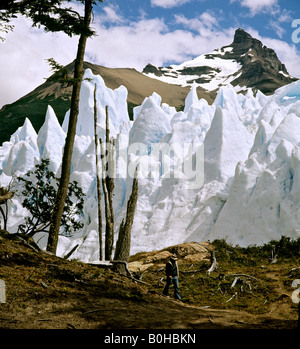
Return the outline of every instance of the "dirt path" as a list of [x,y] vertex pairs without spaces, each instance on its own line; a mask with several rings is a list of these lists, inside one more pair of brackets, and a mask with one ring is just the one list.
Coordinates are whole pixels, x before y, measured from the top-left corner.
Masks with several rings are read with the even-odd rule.
[[0,308],[0,328],[21,329],[144,329],[262,329],[292,329],[297,327],[297,321],[290,319],[284,320],[273,314],[255,315],[240,311],[214,309],[191,306],[159,295],[151,295],[147,301],[121,300],[100,297],[92,298],[84,296],[47,302],[31,301],[24,310],[9,311],[10,306],[2,304]]

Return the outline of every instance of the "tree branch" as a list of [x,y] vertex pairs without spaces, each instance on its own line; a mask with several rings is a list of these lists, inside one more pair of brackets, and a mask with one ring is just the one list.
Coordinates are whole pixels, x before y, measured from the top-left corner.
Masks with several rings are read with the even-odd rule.
[[238,277],[243,276],[249,278],[251,278],[257,281],[260,281],[258,279],[250,275],[244,274],[230,274],[227,276],[233,276]]
[[210,275],[210,273],[217,269],[217,261],[215,255],[215,251],[211,251],[211,263],[212,263],[210,268],[207,270],[207,274]]

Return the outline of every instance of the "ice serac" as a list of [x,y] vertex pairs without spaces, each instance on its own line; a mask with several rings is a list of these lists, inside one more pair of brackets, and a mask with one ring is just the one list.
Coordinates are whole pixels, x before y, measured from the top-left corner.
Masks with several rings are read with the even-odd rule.
[[285,106],[290,106],[300,100],[300,80],[297,81],[292,83],[288,85],[282,87],[278,89],[275,93],[273,97],[274,101]]
[[223,109],[219,106],[217,106],[214,117],[212,121],[211,126],[207,133],[204,141],[205,159],[205,181],[208,182],[214,180],[222,181],[226,182],[229,178],[233,177],[235,168],[238,161],[246,160],[253,142],[253,136],[249,134],[234,112],[233,114],[227,109]]
[[157,98],[151,96],[144,101],[141,109],[133,124],[129,134],[130,144],[136,144],[140,143],[148,147],[152,144],[158,143],[167,133],[171,131],[169,116],[167,115],[157,103]]
[[49,168],[54,172],[57,172],[61,164],[62,158],[63,149],[66,135],[59,123],[52,107],[49,105],[46,114],[45,121],[38,133],[37,140],[37,144],[39,148],[41,158],[50,160]]
[[263,157],[267,156],[267,148],[269,144],[271,138],[274,132],[274,128],[268,123],[262,120],[259,125],[255,136],[253,145],[250,151],[249,156],[256,152],[260,154]]
[[8,148],[10,149],[2,163],[3,168],[3,172],[8,176],[19,175],[26,172],[34,167],[35,163],[39,161],[40,157],[39,151],[37,145],[37,135],[29,119],[26,118],[23,126],[19,127],[15,133],[11,136],[9,144],[7,141]]
[[237,94],[233,88],[232,86],[225,86],[227,87],[222,87],[220,88],[213,104],[217,107],[218,106],[222,108],[222,109],[226,109],[237,116],[241,116],[243,115],[243,111],[240,105]]
[[[274,239],[278,239],[283,235],[293,238],[298,238],[300,234],[299,206],[300,202],[299,189],[300,167],[299,134],[300,120],[296,113],[300,94],[300,86],[298,82],[281,88],[269,99],[267,111],[264,107],[263,116],[249,158],[246,162],[239,163],[226,202],[209,234],[210,239],[225,238],[231,243],[246,246],[250,244],[262,244]],[[280,122],[274,123],[274,114]]]
[[19,127],[15,133],[11,136],[10,141],[10,142],[15,143],[16,143],[20,140],[26,141],[30,141],[33,143],[35,143],[37,138],[37,134],[28,118],[26,118],[24,122],[23,126]]
[[[249,189],[243,194],[242,190],[238,190],[234,193],[236,187],[232,186],[228,199],[219,217],[210,234],[210,238],[220,238],[221,230],[224,238],[231,243],[238,244],[242,246],[247,246],[253,241],[259,245],[271,240],[280,238],[281,234],[279,220],[280,222],[280,212],[281,190],[280,184],[276,179],[276,175],[268,169],[261,172],[260,176],[256,178],[257,182],[253,188],[246,182],[243,186],[242,176],[240,179],[240,186]],[[250,169],[252,173],[247,175],[244,171],[243,175],[246,180],[253,175],[253,171],[257,171],[256,164],[253,163],[254,168]],[[243,201],[238,196],[243,195]]]
[[15,175],[16,176],[26,172],[34,167],[35,162],[38,158],[38,153],[36,152],[36,148],[31,146],[31,145],[24,141],[20,141],[14,145],[11,149],[6,163],[4,169],[4,173],[9,176]]
[[276,155],[275,152],[279,143],[283,139],[290,142],[290,143],[295,145],[300,144],[300,119],[296,114],[292,113],[287,115],[279,125],[275,131],[271,139],[268,148],[268,150],[273,159]]
[[[94,134],[94,91],[96,86],[97,117],[99,137],[104,137],[105,133],[106,107],[108,105],[108,110],[111,136],[115,137],[119,132],[121,125],[129,122],[129,118],[127,106],[127,90],[123,85],[114,90],[106,87],[103,78],[99,75],[94,75],[90,69],[87,69],[84,74],[80,95],[79,111],[76,134],[79,136],[90,136],[93,140]],[[68,119],[68,114],[66,116]]]
[[197,102],[198,100],[197,89],[197,85],[195,84],[193,84],[191,88],[191,90],[187,96],[185,100],[185,104],[184,111],[186,113],[189,111],[193,104]]

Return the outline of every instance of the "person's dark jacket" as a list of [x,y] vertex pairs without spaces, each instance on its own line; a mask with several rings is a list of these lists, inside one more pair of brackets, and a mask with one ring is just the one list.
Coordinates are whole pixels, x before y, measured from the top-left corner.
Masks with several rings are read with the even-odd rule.
[[167,277],[171,276],[173,277],[178,276],[178,270],[177,263],[172,263],[171,261],[166,264],[166,275]]

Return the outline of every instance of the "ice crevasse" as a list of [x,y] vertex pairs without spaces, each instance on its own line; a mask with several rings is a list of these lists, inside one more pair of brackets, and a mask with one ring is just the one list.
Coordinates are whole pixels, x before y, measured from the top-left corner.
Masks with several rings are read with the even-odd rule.
[[[245,95],[235,93],[233,86],[221,87],[214,102],[210,105],[203,99],[198,100],[194,85],[187,97],[184,111],[177,112],[175,108],[164,103],[156,93],[146,98],[142,104],[134,109],[134,121],[129,120],[127,108],[127,89],[122,86],[114,90],[108,89],[99,75],[95,75],[88,69],[85,74],[81,89],[78,121],[71,167],[71,180],[76,180],[86,194],[83,215],[84,228],[70,236],[64,236],[63,231],[59,238],[58,255],[65,256],[74,246],[79,245],[72,257],[87,262],[97,261],[99,257],[95,153],[94,140],[94,91],[96,87],[98,135],[103,138],[105,134],[105,107],[108,106],[111,135],[116,141],[117,155],[114,204],[115,215],[116,239],[120,222],[125,217],[127,200],[131,192],[132,178],[127,175],[128,166],[139,163],[140,170],[139,193],[132,233],[131,253],[156,249],[187,241],[199,241],[226,238],[228,242],[245,246],[252,244],[261,244],[284,235],[296,238],[300,236],[300,115],[300,81],[295,82],[278,89],[273,96],[265,96],[259,92],[254,96],[250,89]],[[45,118],[45,122],[37,134],[27,117],[22,125],[0,148],[0,185],[5,186],[14,178],[22,175],[33,168],[43,158],[49,158],[51,169],[60,177],[62,152],[66,135],[69,113],[65,117],[62,127],[58,122],[54,111],[49,105]],[[23,199],[20,189],[9,205],[8,230],[14,234],[28,212],[20,205]],[[201,186],[190,187],[185,184],[191,181],[183,170],[186,160],[190,160],[194,170],[202,171]],[[46,245],[48,233],[37,233],[34,238],[43,249]],[[169,150],[162,155],[166,161],[163,165],[160,157],[153,156],[158,149]],[[203,152],[203,166],[197,167],[197,155],[200,148]],[[175,154],[180,151],[184,152],[182,159]],[[173,166],[170,172],[169,163]]]

